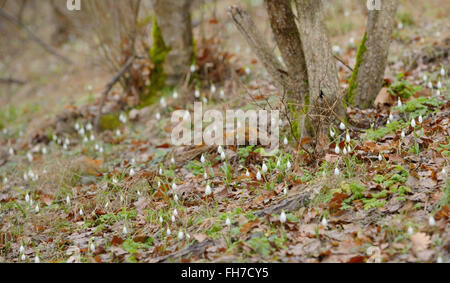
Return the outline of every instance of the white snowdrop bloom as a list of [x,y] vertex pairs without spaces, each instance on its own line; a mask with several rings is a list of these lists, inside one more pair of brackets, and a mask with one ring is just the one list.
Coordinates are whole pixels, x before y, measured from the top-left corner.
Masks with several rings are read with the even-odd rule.
[[397,27],[399,28],[397,29],[402,29],[403,27],[403,23],[401,22],[399,22]]
[[161,167],[159,170],[159,174],[162,175],[163,173],[163,171]]
[[412,119],[410,125],[411,123],[411,127],[415,128],[416,127],[416,123],[414,118]]
[[115,177],[112,179],[112,183],[115,185],[119,184],[118,183],[117,177],[116,179]]
[[130,161],[131,164],[134,165],[136,164],[136,161],[133,157]]
[[379,152],[378,156],[378,160],[381,161],[382,161],[382,156]]
[[433,216],[430,216],[429,219],[429,224],[430,226],[434,226],[436,223],[436,222]]
[[340,172],[337,166],[334,170],[334,175],[337,176],[341,173]]
[[29,151],[27,154],[27,158],[29,162],[32,162],[33,160],[33,156]]
[[212,84],[210,90],[212,91],[210,92],[214,94],[216,92],[216,88],[214,84]]
[[92,131],[93,129],[93,125],[89,122],[86,126],[86,128],[88,131]]
[[202,101],[203,99],[203,103],[207,104],[208,103],[208,99],[205,97],[203,97]]
[[440,90],[438,89],[436,92],[436,96],[440,96],[441,94]]
[[116,132],[116,136],[120,137],[122,135],[120,130],[118,129]]
[[173,211],[174,216],[178,216],[178,214],[177,209],[174,209],[174,213]]
[[[83,143],[88,143],[89,141],[90,140],[86,137],[88,136],[84,136],[83,141]],[[67,150],[67,144],[64,144],[63,148],[66,150]]]
[[33,200],[34,199],[30,198],[30,201],[29,204],[31,208],[33,205]]
[[95,140],[95,137],[92,133],[90,136],[90,140],[93,141]]
[[30,200],[29,194],[27,193],[25,197],[25,201],[28,203]]
[[159,218],[159,222],[162,223],[163,223],[163,219],[161,215]]
[[[68,150],[68,148],[66,144],[63,145],[63,150]],[[87,138],[85,136],[85,138],[87,142]]]
[[404,139],[405,137],[405,133],[403,129],[401,133],[401,138]]
[[197,88],[194,93],[194,96],[197,98],[201,97],[200,96],[200,92]]
[[173,183],[172,186],[172,190],[177,190],[177,186],[176,183]]
[[280,218],[279,219],[282,224],[284,224],[286,221],[286,215],[284,211],[282,211],[281,215],[280,213]]
[[108,201],[105,205],[105,209],[109,206],[109,202]]
[[79,213],[82,217],[83,215],[83,211],[80,207]]
[[442,84],[441,81],[438,81],[437,86],[438,89],[441,89],[442,88]]
[[160,103],[163,108],[165,108],[167,105],[165,98],[164,97],[160,99]]
[[225,223],[226,226],[231,226],[231,222],[230,218],[227,217]]
[[223,89],[221,89],[220,92],[220,97],[223,98],[225,97],[225,93]]
[[285,144],[283,145],[287,145],[288,144],[288,140],[287,137],[284,137],[283,143]]
[[351,141],[349,133],[347,131],[346,136],[346,142],[349,143]]
[[24,261],[26,260],[26,258],[25,254],[22,254],[21,256],[21,260]]
[[276,167],[280,168],[279,167],[281,166],[281,162],[280,159],[278,159],[276,165]]
[[9,148],[9,153],[12,157],[14,154],[14,149],[13,148]]
[[34,261],[36,263],[40,263],[40,260],[38,256],[36,254]]
[[248,67],[245,68],[245,73],[248,75],[252,74],[251,73],[251,69]]
[[347,17],[351,14],[350,13],[349,11],[345,11],[344,14],[345,17]]
[[328,223],[325,217],[323,217],[321,223],[323,226],[327,226]]
[[423,122],[423,118],[421,114],[418,119],[418,122],[421,123]]
[[160,187],[161,186],[161,182],[159,181],[158,180],[157,186]]
[[100,147],[99,152],[101,153],[105,152],[104,151],[103,147]]
[[175,164],[175,160],[173,156],[170,161],[172,164]]
[[36,205],[35,210],[36,213],[39,213],[39,207],[40,206]]
[[84,136],[85,134],[85,130],[82,126],[80,130],[79,129],[79,134],[80,136]]
[[246,174],[246,176],[249,177],[250,175],[249,171],[247,169]]
[[400,98],[398,98],[397,106],[400,107],[402,106],[402,103]]
[[226,157],[225,152],[221,151],[223,152],[220,154],[221,159],[224,160],[225,160]]
[[91,91],[92,93],[93,87],[92,85],[88,85],[87,88],[87,89],[90,93]]
[[443,168],[441,172],[443,175],[446,175],[447,173],[445,168]]
[[171,235],[171,231],[169,227],[166,232],[167,236],[170,236]]
[[341,50],[339,46],[338,45],[334,45],[332,48],[332,51],[335,53],[340,53]]
[[212,190],[209,184],[208,184],[205,189],[205,195],[207,196],[211,194],[212,192]]
[[190,70],[192,73],[196,71],[196,66],[195,65],[191,65],[190,68]]
[[156,114],[156,119],[159,120],[161,119],[161,116],[159,112],[157,113]]
[[183,240],[184,238],[184,232],[180,230],[178,234],[178,238],[179,240]]
[[3,181],[5,184],[8,183],[8,178],[6,177],[4,177]]
[[343,152],[344,156],[345,155],[347,154],[347,150],[346,147],[344,147]]
[[430,83],[429,81],[427,87],[428,85],[428,88],[432,89],[433,87],[431,80]]
[[256,177],[258,181],[262,180],[262,177],[260,171],[258,171]]
[[427,74],[423,75],[423,81],[425,81],[425,83],[428,79],[427,75],[425,75]]
[[177,202],[178,202],[179,198],[178,198],[177,194],[174,194],[174,201]]
[[386,123],[386,125],[390,124],[390,120],[388,119]]
[[70,198],[69,196],[68,196],[66,196],[66,204],[69,205],[70,205],[70,201],[71,203]]
[[70,141],[67,137],[64,142],[66,145],[70,145],[71,142]]
[[204,173],[204,179],[207,179],[208,177],[207,173],[205,171]]
[[24,251],[24,247],[22,244],[19,249],[19,253],[21,254],[24,253],[25,249]]
[[2,131],[2,132],[5,136],[8,132],[8,131],[5,127]]
[[336,154],[339,154],[340,153],[340,149],[338,145],[337,143],[334,150]]
[[123,234],[127,234],[128,232],[126,226],[124,226],[123,229],[122,233],[123,231]]
[[130,174],[129,172],[130,176],[134,176],[135,174],[135,172],[133,168],[131,169],[130,170]]
[[268,169],[265,163],[263,163],[262,168],[262,173],[266,173],[268,170]]
[[123,202],[124,200],[124,198],[122,194],[120,197],[120,202]]
[[142,195],[141,191],[137,191],[137,193],[140,197]]
[[393,113],[390,113],[388,119],[392,121],[394,120],[394,118],[392,114]]
[[90,249],[92,253],[95,252],[95,247],[94,243],[91,243],[90,245]]
[[174,215],[172,215],[171,218],[172,223],[174,223],[176,220]]
[[349,39],[349,43],[352,45],[353,45],[355,41],[354,37],[352,37]]
[[204,156],[202,153],[201,157],[200,161],[201,159],[201,163],[204,163],[206,161]]
[[347,152],[350,153],[352,152],[352,149],[349,144],[347,147]]
[[409,226],[407,231],[409,235],[413,235],[414,233],[414,231],[412,227],[410,226]]
[[445,70],[442,66],[440,70],[440,75],[443,76],[445,76]]
[[288,160],[287,164],[285,165],[287,165],[287,169],[290,169],[291,168],[291,164],[289,160]]
[[288,190],[287,187],[284,187],[283,192],[284,195],[287,195],[288,194]]
[[333,129],[330,128],[330,136],[333,138],[335,134],[335,131],[334,133]]
[[178,93],[176,90],[173,94],[173,98],[176,99],[178,98]]
[[43,155],[46,155],[47,153],[47,148],[45,147],[43,147],[41,151]]
[[342,122],[341,122],[339,126],[339,127],[341,130],[345,130],[346,128],[345,124]]
[[436,261],[436,263],[443,263],[443,260],[442,256],[439,256]]

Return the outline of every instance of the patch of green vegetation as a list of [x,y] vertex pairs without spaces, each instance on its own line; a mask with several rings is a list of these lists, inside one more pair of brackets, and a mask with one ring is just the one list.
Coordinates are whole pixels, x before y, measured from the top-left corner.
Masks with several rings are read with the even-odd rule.
[[248,156],[249,156],[251,152],[253,152],[255,146],[253,145],[248,145],[250,146],[242,147],[238,148],[237,155],[241,158],[240,161],[242,164]]
[[151,248],[153,244],[154,240],[153,238],[149,237],[145,243],[137,242],[136,242],[129,238],[122,243],[122,248],[128,252],[128,253],[135,254],[140,250],[147,249]]
[[100,117],[100,125],[103,130],[114,130],[120,127],[121,123],[118,114],[107,114]]
[[248,241],[247,242],[254,251],[259,254],[263,256],[267,256],[274,252],[277,248],[284,248],[283,243],[284,243],[284,239],[276,235],[272,235],[268,238],[265,236],[258,237],[254,237],[252,238]]
[[191,160],[185,167],[185,168],[192,172],[195,176],[204,174],[205,170],[204,166],[203,165],[200,161],[196,160]]
[[383,127],[378,128],[377,130],[371,129],[366,130],[365,136],[367,140],[377,141],[385,137],[386,135],[394,133],[398,130],[403,128],[404,127],[406,123],[402,121],[394,121],[390,123]]
[[416,86],[414,85],[409,81],[403,78],[404,74],[403,73],[399,73],[396,78],[396,82],[392,84],[388,87],[388,91],[391,95],[404,98],[405,99],[407,99],[422,89],[421,86]]
[[415,22],[411,13],[407,12],[402,12],[397,14],[397,18],[403,25],[404,26],[412,26],[416,23]]
[[443,103],[444,102],[434,97],[425,97],[421,97],[415,98],[405,103],[400,107],[398,107],[394,108],[398,110],[402,113],[410,113],[410,118],[414,118],[420,116],[420,115],[424,116],[428,113],[432,113],[436,111],[435,108],[440,107]]
[[360,65],[361,65],[363,58],[364,53],[367,51],[367,47],[365,45],[367,37],[367,36],[366,32],[363,37],[362,41],[357,51],[356,58],[356,63],[353,71],[351,76],[349,80],[349,88],[344,100],[346,100],[343,102],[347,105],[353,105],[357,87],[357,83],[356,83]]

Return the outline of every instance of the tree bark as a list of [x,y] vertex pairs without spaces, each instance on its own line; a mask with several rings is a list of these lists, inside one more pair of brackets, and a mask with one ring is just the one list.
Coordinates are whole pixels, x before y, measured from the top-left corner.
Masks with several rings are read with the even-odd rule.
[[191,0],[152,0],[153,7],[156,15],[157,21],[162,33],[165,43],[170,49],[164,64],[164,71],[166,75],[166,83],[170,85],[174,85],[178,83],[188,71],[193,58],[193,41],[192,26],[190,12],[190,8]]
[[328,36],[324,21],[324,12],[322,0],[296,0],[296,4],[298,13],[299,28],[307,67],[309,91],[309,122],[310,128],[316,138],[316,149],[323,150],[328,142],[328,127],[336,120],[336,116],[343,117],[344,110],[340,93],[338,74],[336,64],[332,54]]
[[[366,37],[365,46],[359,50],[364,50],[359,68],[355,68],[356,76],[356,85],[353,86],[356,90],[352,95],[354,99],[354,104],[361,108],[367,108],[372,106],[375,99],[382,87],[383,78],[387,62],[388,54],[393,32],[396,13],[398,5],[398,0],[386,0],[381,2],[382,6],[380,10],[369,11],[368,20],[366,30]],[[350,84],[350,90],[352,87]]]

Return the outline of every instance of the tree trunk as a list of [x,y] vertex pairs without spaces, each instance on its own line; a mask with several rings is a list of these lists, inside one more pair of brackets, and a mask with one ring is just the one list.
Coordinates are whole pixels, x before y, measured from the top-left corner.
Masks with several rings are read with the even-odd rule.
[[357,81],[350,81],[348,99],[350,103],[354,102],[355,105],[361,108],[367,108],[372,106],[375,99],[381,89],[389,51],[398,3],[398,0],[386,0],[381,2],[382,6],[380,10],[369,11],[365,39],[360,47],[358,57],[360,57],[360,62],[357,61],[358,68],[355,68],[353,76]]
[[321,0],[296,0],[296,4],[298,13],[299,29],[301,37],[308,71],[309,99],[309,120],[310,129],[316,138],[316,149],[324,150],[328,142],[328,129],[331,124],[336,121],[336,116],[343,117],[344,113],[343,105],[341,100],[337,68],[335,60],[332,54],[327,32],[325,26],[323,4]]
[[164,70],[166,77],[166,83],[170,85],[174,85],[178,83],[188,71],[193,58],[193,40],[192,27],[190,13],[190,8],[191,0],[152,0],[153,7],[156,15],[157,21],[162,33],[165,43],[170,49],[164,64]]

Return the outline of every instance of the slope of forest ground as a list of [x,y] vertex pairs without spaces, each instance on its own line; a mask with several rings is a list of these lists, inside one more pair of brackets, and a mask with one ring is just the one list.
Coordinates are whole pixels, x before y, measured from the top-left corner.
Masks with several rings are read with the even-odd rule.
[[[450,37],[447,5],[445,1],[412,1],[400,9],[386,76],[387,85],[377,98],[378,109],[361,110],[348,108],[347,113],[351,127],[330,129],[330,144],[324,159],[316,160],[298,146],[290,133],[288,121],[283,118],[279,150],[271,155],[259,146],[224,147],[220,149],[206,146],[172,147],[170,140],[172,110],[193,108],[194,87],[174,97],[172,92],[166,93],[164,103],[120,113],[120,121],[111,126],[111,130],[97,132],[91,129],[93,121],[79,118],[98,103],[98,95],[112,76],[91,62],[89,48],[82,42],[74,41],[63,48],[73,55],[75,65],[62,70],[52,57],[30,48],[17,59],[7,59],[15,71],[30,80],[26,86],[5,89],[0,114],[0,262],[34,262],[37,257],[44,262],[450,262],[450,181],[448,177],[450,153],[450,109],[448,80]],[[238,34],[230,29],[215,34],[217,22],[211,21],[206,24],[206,32],[221,38],[220,43],[208,42],[231,58],[230,62],[239,77],[230,82],[200,91],[207,98],[204,108],[226,109],[267,107],[279,95]],[[349,14],[358,21],[341,19],[352,10],[347,7],[345,11],[334,11],[328,21],[335,53],[351,66],[364,28],[363,16]],[[351,72],[339,62],[341,87],[345,88]],[[116,89],[109,101],[112,108],[121,100]],[[225,12],[218,15],[219,24],[228,20]],[[301,146],[308,148],[307,138]]]

